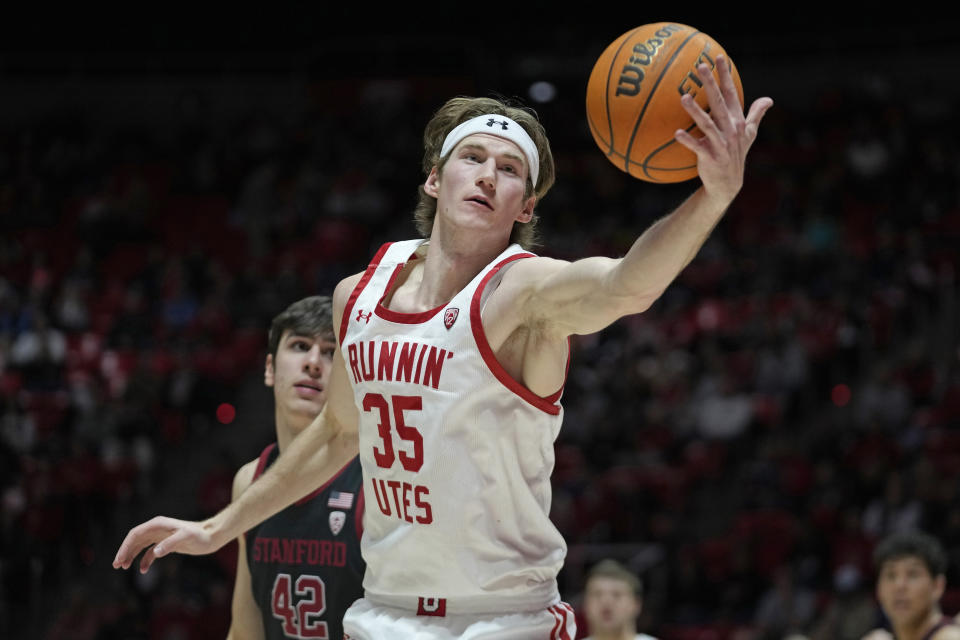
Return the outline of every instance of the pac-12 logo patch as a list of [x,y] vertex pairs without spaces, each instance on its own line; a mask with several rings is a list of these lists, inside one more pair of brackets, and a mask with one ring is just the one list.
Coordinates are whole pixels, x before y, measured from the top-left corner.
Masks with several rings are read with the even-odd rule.
[[335,536],[339,534],[345,524],[346,516],[344,512],[340,511],[333,511],[329,513],[329,523],[331,531]]
[[417,615],[420,616],[424,616],[445,617],[446,602],[446,598],[431,598],[419,597]]
[[458,308],[447,308],[444,313],[444,324],[448,330],[452,327],[456,320],[459,312]]

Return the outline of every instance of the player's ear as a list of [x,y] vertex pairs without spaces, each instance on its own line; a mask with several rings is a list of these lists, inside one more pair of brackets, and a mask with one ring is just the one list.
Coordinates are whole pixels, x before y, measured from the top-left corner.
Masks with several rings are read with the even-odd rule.
[[275,374],[272,354],[268,354],[265,359],[264,380],[264,384],[268,387],[273,387],[274,383],[274,374]]
[[437,168],[435,165],[431,170],[431,171],[426,180],[423,187],[425,193],[430,196],[436,198],[438,197],[439,189],[439,173]]
[[946,580],[945,576],[941,574],[934,578],[934,595],[936,600],[939,601],[945,591],[946,584]]
[[526,223],[530,222],[533,216],[535,205],[537,200],[536,196],[530,196],[525,202],[521,210],[516,219],[517,222]]

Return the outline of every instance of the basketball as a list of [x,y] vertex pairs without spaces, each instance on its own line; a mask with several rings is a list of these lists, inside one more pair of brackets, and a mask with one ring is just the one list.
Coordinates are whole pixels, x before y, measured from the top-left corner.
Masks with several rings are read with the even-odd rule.
[[[696,155],[674,139],[676,129],[685,129],[698,138],[703,135],[681,105],[680,96],[689,92],[701,107],[707,110],[708,100],[696,71],[700,62],[709,65],[717,78],[716,57],[721,54],[729,58],[723,48],[711,37],[690,26],[667,22],[642,25],[625,33],[612,42],[597,59],[589,78],[586,95],[587,120],[593,139],[613,164],[636,178],[655,183],[672,183],[685,181],[697,176]],[[740,78],[734,63],[730,61],[731,72],[742,109],[744,97]]]

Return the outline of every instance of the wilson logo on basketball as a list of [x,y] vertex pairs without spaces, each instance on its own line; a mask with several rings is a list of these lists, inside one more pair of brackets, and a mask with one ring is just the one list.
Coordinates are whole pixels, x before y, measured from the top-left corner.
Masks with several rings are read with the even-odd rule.
[[655,37],[649,39],[644,43],[636,43],[632,50],[632,54],[623,66],[616,91],[616,96],[624,95],[635,96],[640,92],[640,86],[645,76],[645,71],[643,67],[648,67],[654,59],[658,51],[664,44],[665,40],[676,32],[681,30],[681,27],[674,25],[665,25],[654,33]]
[[452,327],[456,320],[459,312],[458,308],[447,308],[444,313],[444,325],[448,330]]

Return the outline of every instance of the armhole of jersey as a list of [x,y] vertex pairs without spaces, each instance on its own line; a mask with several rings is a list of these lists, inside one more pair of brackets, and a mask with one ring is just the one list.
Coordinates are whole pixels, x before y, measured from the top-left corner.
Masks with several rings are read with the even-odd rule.
[[[562,393],[564,385],[556,392],[547,397],[538,396],[510,375],[499,362],[488,342],[482,325],[481,308],[480,304],[483,293],[490,280],[506,265],[518,259],[534,257],[532,253],[519,253],[508,257],[495,265],[483,278],[473,295],[471,302],[470,312],[471,326],[475,341],[483,359],[488,368],[503,385],[533,406],[551,415],[556,415],[560,414],[560,407],[555,403]],[[568,368],[570,357],[568,340]]]
[[276,447],[276,443],[272,443],[263,449],[259,457],[258,463],[251,482],[255,480],[261,476],[267,467],[268,459],[272,451]]
[[[265,472],[268,463],[268,460],[273,450],[278,444],[274,442],[265,447],[261,453],[253,476],[251,480],[251,484]],[[249,536],[250,532],[257,528],[259,524],[252,527],[243,533],[244,539],[249,548]]]
[[388,242],[382,245],[374,257],[371,261],[363,275],[352,292],[346,304],[342,315],[339,336],[340,347],[342,347],[351,313],[356,301],[365,287],[373,276],[381,260],[386,252],[393,243]]
[[558,390],[553,394],[543,399],[551,403],[556,403],[562,395],[565,386],[565,382],[568,376],[571,359],[571,338],[567,337],[567,343],[568,353],[564,377],[564,382]]
[[363,515],[365,507],[364,490],[362,482],[358,492],[357,501],[354,515],[355,521],[355,527],[357,534],[357,539],[359,542],[362,538],[363,530]]

